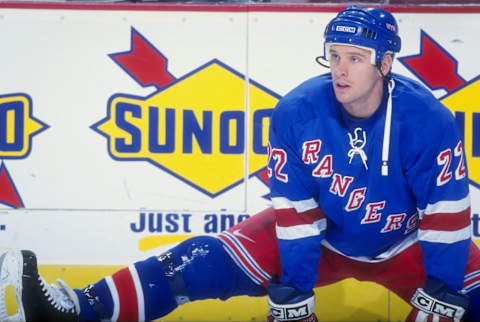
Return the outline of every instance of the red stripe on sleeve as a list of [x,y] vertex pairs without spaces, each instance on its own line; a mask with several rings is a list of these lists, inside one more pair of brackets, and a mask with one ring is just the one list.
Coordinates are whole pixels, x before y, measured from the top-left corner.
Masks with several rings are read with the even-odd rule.
[[138,320],[138,307],[137,296],[135,287],[134,282],[128,267],[127,267],[113,274],[112,278],[116,286],[119,298],[119,314],[118,321],[134,321]]
[[282,209],[276,210],[277,220],[277,225],[281,227],[289,227],[299,225],[307,224],[311,224],[321,219],[325,219],[325,215],[320,208],[317,207],[312,209],[299,213],[298,214],[294,208]]
[[470,219],[470,206],[467,209],[461,212],[457,213],[440,213],[429,215],[425,215],[422,219],[420,223],[420,229],[425,230],[451,231],[455,231],[469,226],[471,222]]

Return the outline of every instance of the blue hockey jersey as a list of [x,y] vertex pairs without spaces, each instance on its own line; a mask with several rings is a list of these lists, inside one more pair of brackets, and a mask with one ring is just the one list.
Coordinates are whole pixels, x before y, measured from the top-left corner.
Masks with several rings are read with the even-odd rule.
[[321,245],[346,256],[362,261],[373,262],[389,259],[419,241],[424,254],[424,263],[427,274],[442,280],[453,290],[461,289],[470,243],[470,206],[468,176],[462,142],[453,115],[431,93],[418,83],[400,75],[393,74],[395,85],[393,90],[388,169],[388,176],[381,173],[383,142],[388,93],[385,85],[383,101],[373,115],[365,119],[353,119],[335,98],[330,73],[307,80],[281,99],[272,114],[269,136],[269,159],[268,168],[272,201],[277,217],[276,229],[282,265],[282,283],[293,285],[302,290],[312,290],[317,278],[317,268],[321,255]]

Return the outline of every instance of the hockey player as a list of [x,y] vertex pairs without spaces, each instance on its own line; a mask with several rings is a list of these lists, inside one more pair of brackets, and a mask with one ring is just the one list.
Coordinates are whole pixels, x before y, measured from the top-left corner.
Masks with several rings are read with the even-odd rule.
[[[342,11],[329,23],[325,31],[324,55],[319,61],[330,64],[331,72],[306,81],[282,98],[273,112],[269,137],[269,168],[272,206],[215,237],[205,236],[191,238],[163,254],[136,263],[83,289],[71,289],[62,282],[59,286],[47,285],[37,271],[35,255],[29,251],[9,251],[0,258],[0,275],[2,286],[13,284],[19,297],[19,313],[11,319],[64,321],[69,320],[150,320],[164,316],[185,302],[211,298],[225,299],[238,295],[268,295],[271,320],[316,321],[313,289],[351,277],[381,284],[413,305],[408,320],[480,321],[480,251],[470,238],[470,207],[468,178],[463,148],[454,118],[429,92],[416,82],[391,72],[394,55],[400,51],[401,43],[395,18],[384,9],[353,6]],[[0,320],[7,320],[6,310],[0,310]]]

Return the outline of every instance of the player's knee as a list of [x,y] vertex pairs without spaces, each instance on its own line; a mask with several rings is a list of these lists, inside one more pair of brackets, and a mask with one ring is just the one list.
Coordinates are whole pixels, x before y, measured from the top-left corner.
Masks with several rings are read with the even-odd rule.
[[180,271],[184,274],[189,271],[193,270],[198,273],[205,270],[209,267],[214,267],[226,263],[222,260],[226,254],[222,246],[222,243],[216,238],[208,236],[196,236],[198,237],[193,237],[181,243],[173,248],[164,255],[168,257],[171,256],[175,266],[176,270]]
[[215,285],[215,280],[219,271],[224,272],[229,269],[224,267],[225,263],[224,259],[225,253],[219,240],[213,237],[205,236],[198,236],[186,240],[159,257],[173,293],[179,303],[186,301],[198,299],[200,297],[216,297],[217,290],[218,286]]
[[186,240],[159,257],[172,290],[179,303],[183,301],[211,298],[220,298],[225,299],[234,295],[260,293],[259,287],[246,277],[226,252],[221,241],[215,237],[205,236],[198,236]]

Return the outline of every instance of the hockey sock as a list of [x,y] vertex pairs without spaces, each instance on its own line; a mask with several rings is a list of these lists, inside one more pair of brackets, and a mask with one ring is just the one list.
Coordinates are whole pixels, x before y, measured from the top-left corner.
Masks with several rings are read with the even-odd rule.
[[96,283],[89,286],[83,290],[75,290],[79,297],[81,310],[79,318],[80,321],[88,321],[105,319],[110,320],[137,321],[153,320],[167,314],[177,307],[166,276],[163,271],[162,264],[157,257],[152,257],[143,261],[138,262],[123,269],[110,276],[108,276]]

